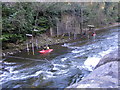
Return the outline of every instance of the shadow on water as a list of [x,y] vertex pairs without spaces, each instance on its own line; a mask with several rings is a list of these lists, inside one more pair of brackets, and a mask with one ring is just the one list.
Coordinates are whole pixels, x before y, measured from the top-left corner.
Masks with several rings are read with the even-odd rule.
[[64,54],[70,51],[67,47],[63,47],[60,45],[52,45],[54,46],[50,46],[50,48],[54,49],[52,52],[44,54],[41,54],[37,51],[40,51],[40,49],[36,49],[35,47],[35,51],[34,56],[32,50],[29,51],[31,52],[27,52],[27,50],[25,50],[21,52],[15,54],[11,56],[8,56],[8,58],[16,58],[13,60],[6,59],[6,61],[10,61],[17,62],[18,60],[16,59],[21,59],[21,63],[23,61],[27,61],[25,60],[30,61],[31,60],[36,61],[40,61],[44,60],[42,61],[47,60],[51,60],[56,57],[60,55]]

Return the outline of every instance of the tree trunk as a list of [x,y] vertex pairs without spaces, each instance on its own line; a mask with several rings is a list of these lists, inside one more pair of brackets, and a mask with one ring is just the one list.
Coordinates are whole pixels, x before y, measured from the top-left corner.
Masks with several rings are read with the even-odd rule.
[[50,27],[50,36],[53,36],[53,29],[54,28]]
[[37,21],[39,13],[39,11],[36,16],[35,22],[35,26],[37,26]]
[[81,17],[80,28],[81,31],[80,32],[82,35],[82,31],[83,23],[83,12],[81,7]]
[[76,34],[74,32],[74,41],[76,38]]
[[69,39],[71,39],[71,35],[69,31],[68,36],[69,34]]
[[57,38],[59,36],[59,32],[58,21],[57,24]]

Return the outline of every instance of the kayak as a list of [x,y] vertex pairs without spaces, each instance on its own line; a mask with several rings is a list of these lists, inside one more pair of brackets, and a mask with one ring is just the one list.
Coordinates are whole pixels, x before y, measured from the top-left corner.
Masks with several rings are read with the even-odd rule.
[[53,51],[53,49],[47,49],[49,50],[44,50],[38,51],[38,52],[43,54],[48,53]]

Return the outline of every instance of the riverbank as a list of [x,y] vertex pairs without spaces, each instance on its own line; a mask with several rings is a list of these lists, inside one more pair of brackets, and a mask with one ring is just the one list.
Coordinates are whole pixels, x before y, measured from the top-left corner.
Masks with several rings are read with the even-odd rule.
[[118,75],[120,72],[120,66],[117,65],[120,63],[120,57],[118,51],[119,50],[114,50],[116,51],[113,51],[103,57],[97,65],[96,67],[89,75],[79,82],[68,87],[65,89],[72,88],[118,88],[119,86],[119,80],[120,80]]
[[[35,41],[33,42],[35,46],[36,45],[36,46],[40,48],[41,46],[46,45],[51,45],[63,43],[71,41],[69,38],[70,37],[49,37],[45,34],[42,34],[40,35],[34,38],[36,39],[32,40]],[[2,56],[0,57],[5,56],[12,55],[18,52],[21,52],[22,50],[26,50],[26,43],[29,42],[30,44],[31,40],[32,39],[29,39],[27,40],[22,43],[17,44],[9,43],[8,44],[8,49],[2,50],[2,55],[1,53]],[[112,24],[112,25],[100,28],[96,28],[95,30],[98,30],[96,31],[106,29],[118,26],[120,26],[120,23],[114,23],[116,24]],[[33,45],[29,44],[29,48],[30,47]],[[37,46],[36,44],[36,40],[37,40]]]
[[[42,34],[38,36],[33,39],[34,46],[40,48],[42,46],[47,45],[51,45],[63,43],[70,41],[71,40],[66,37],[64,38],[58,38],[56,37],[52,38],[54,37],[49,37],[45,34]],[[30,49],[32,46],[32,42],[31,44],[32,40],[30,39],[28,39],[22,43],[16,45],[12,43],[9,43],[8,46],[10,48],[2,51],[2,56],[6,56],[16,54],[14,53],[20,52],[24,50],[27,50],[27,43],[29,43],[28,47],[29,46]],[[37,39],[37,44],[36,42]]]

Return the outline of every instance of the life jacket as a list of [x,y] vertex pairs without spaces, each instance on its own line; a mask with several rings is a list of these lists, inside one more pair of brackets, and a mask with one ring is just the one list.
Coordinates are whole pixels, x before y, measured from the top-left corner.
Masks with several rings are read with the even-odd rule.
[[92,36],[96,36],[96,33],[93,33]]
[[46,49],[49,49],[49,47],[46,47]]

